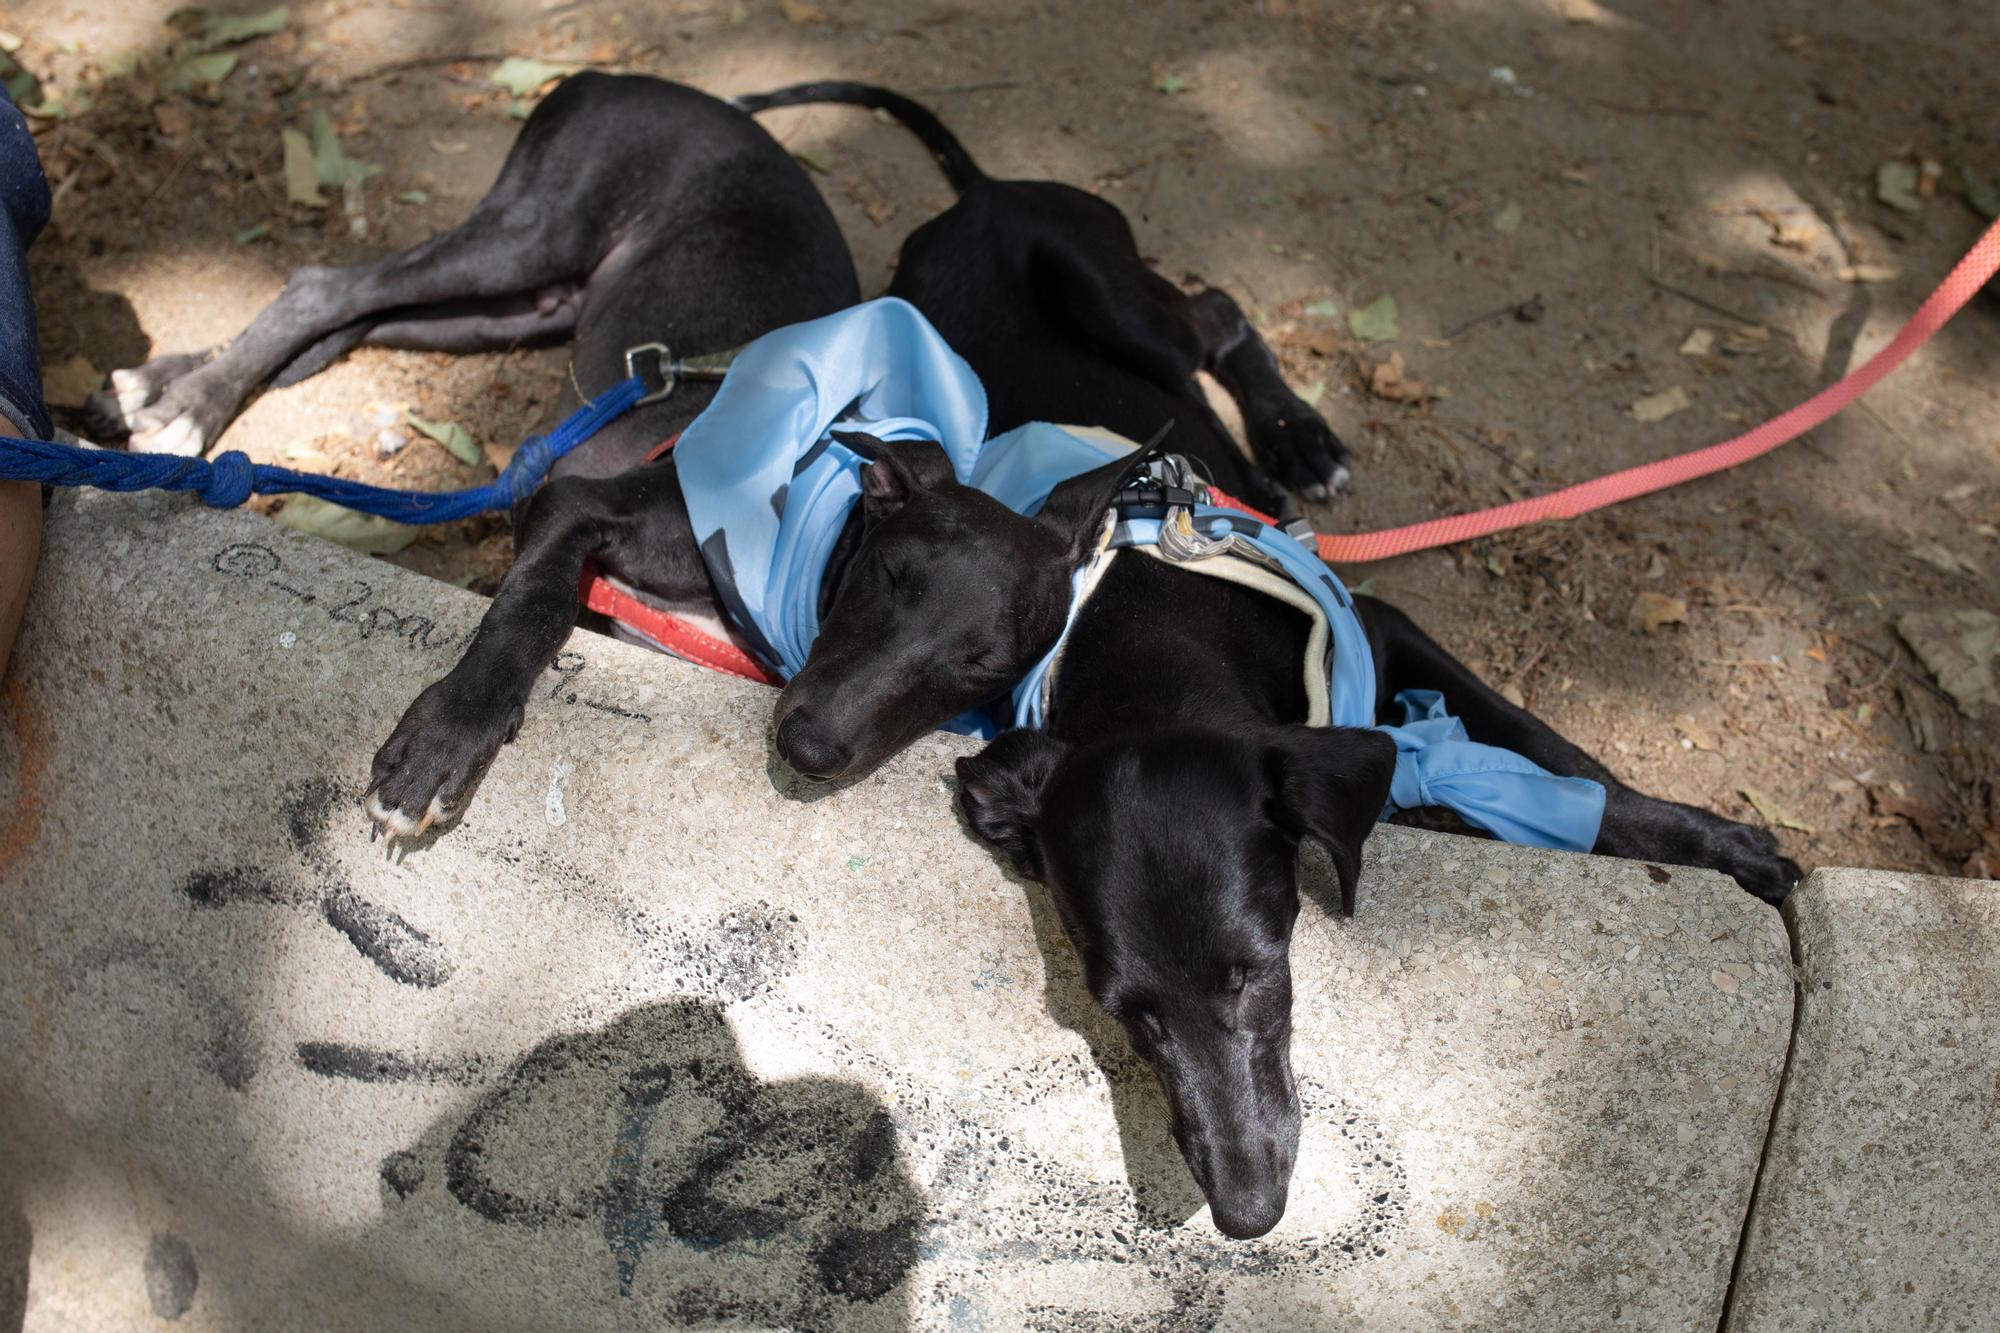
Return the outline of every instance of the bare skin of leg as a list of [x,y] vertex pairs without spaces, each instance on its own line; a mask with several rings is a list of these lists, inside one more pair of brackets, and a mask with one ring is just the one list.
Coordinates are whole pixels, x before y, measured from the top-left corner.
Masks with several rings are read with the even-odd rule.
[[41,486],[27,482],[0,482],[0,673],[9,660],[33,579],[42,533],[42,505]]

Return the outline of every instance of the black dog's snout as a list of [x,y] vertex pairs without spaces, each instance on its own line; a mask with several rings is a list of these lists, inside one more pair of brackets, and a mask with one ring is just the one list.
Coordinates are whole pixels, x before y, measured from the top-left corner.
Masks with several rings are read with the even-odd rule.
[[1219,1151],[1209,1155],[1206,1174],[1212,1218],[1217,1228],[1232,1239],[1253,1239],[1265,1235],[1277,1225],[1286,1211],[1292,1154],[1282,1151],[1277,1143],[1268,1141],[1248,1151]]
[[781,757],[800,776],[811,782],[827,782],[839,777],[849,766],[851,757],[846,748],[832,741],[814,726],[810,715],[802,708],[794,707],[781,716],[776,729],[776,747]]

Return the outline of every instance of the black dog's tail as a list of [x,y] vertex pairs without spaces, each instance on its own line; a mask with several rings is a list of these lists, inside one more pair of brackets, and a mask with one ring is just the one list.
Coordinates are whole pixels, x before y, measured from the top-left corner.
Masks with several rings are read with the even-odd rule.
[[734,106],[752,115],[763,110],[801,105],[832,103],[854,105],[886,112],[914,134],[934,156],[952,187],[961,194],[985,176],[955,135],[929,109],[907,97],[881,87],[846,81],[821,81],[791,86],[763,94],[748,94],[731,99]]

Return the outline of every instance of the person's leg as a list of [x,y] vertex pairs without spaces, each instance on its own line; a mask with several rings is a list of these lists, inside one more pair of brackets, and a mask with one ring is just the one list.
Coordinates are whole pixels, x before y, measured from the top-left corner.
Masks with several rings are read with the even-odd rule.
[[[46,440],[52,430],[42,399],[35,312],[26,269],[25,251],[49,217],[50,195],[26,121],[0,90],[0,431]],[[41,487],[26,483],[0,482],[0,671],[8,661],[31,583],[41,536]]]
[[0,672],[4,672],[25,606],[36,563],[42,528],[42,496],[39,484],[20,482],[0,482]]

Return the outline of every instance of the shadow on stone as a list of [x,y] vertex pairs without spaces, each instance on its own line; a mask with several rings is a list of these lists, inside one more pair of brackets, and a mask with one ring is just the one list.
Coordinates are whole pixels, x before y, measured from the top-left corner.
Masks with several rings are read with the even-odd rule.
[[[1112,1103],[1126,1175],[1140,1224],[1153,1229],[1174,1230],[1206,1204],[1173,1139],[1167,1104],[1150,1067],[1133,1051],[1123,1031],[1098,1006],[1083,981],[1080,965],[1047,888],[1019,877],[998,854],[991,855],[997,871],[1022,892],[1030,914],[1036,945],[1043,958],[1045,1012],[1059,1025],[1081,1036],[1104,1078]],[[955,781],[950,784],[952,807],[965,836],[977,841],[959,803]]]
[[900,1287],[916,1262],[926,1203],[899,1156],[894,1125],[884,1104],[859,1084],[816,1078],[766,1082],[750,1073],[721,1010],[708,1003],[678,1000],[633,1008],[603,1028],[552,1037],[511,1064],[464,1113],[438,1120],[417,1146],[384,1159],[384,1194],[390,1208],[435,1188],[489,1224],[532,1231],[588,1226],[600,1232],[610,1260],[604,1279],[666,1323],[822,1327],[864,1308],[898,1326],[909,1322]]
[[25,1213],[10,1188],[0,1187],[0,1333],[20,1333],[24,1327],[27,1302],[30,1260],[33,1247],[33,1232]]

